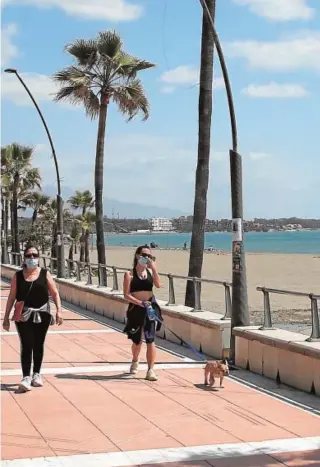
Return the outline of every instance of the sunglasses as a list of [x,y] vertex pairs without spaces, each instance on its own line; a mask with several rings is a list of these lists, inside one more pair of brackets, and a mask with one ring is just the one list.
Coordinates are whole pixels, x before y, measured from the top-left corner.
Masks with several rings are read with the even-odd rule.
[[155,261],[156,258],[153,256],[149,254],[143,253],[142,253],[139,255],[145,258],[148,258],[154,261]]
[[29,254],[25,254],[25,258],[29,259],[32,258],[39,258],[39,254],[35,253],[31,253]]

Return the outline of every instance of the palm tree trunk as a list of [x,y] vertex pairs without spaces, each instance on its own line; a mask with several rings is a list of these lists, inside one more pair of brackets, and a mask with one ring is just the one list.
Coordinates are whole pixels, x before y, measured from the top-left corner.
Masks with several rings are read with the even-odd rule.
[[[14,178],[13,189],[13,195],[12,206],[13,210],[12,215],[13,215],[12,222],[14,226],[13,251],[20,254],[19,228],[18,221],[18,195],[19,175],[15,174]],[[18,261],[18,265],[20,264]]]
[[[95,201],[96,223],[97,246],[98,262],[100,264],[106,264],[105,245],[104,239],[103,208],[103,183],[104,161],[104,147],[106,126],[107,114],[107,105],[105,102],[105,96],[101,96],[101,101],[99,118],[97,142],[95,168]],[[101,285],[106,285],[106,275],[105,273],[101,279],[102,283]]]
[[[85,230],[86,229],[82,228],[80,240],[80,262],[82,262],[82,264],[85,260]],[[86,213],[86,208],[87,207],[83,206],[82,211],[82,217],[83,219]]]
[[71,240],[70,248],[69,249],[69,253],[68,257],[70,261],[69,263],[70,267],[70,271],[73,271],[74,270],[73,255],[73,250],[74,242],[75,241]]
[[85,263],[89,263],[90,261],[90,256],[89,241],[90,233],[88,229],[86,229],[85,232]]
[[15,229],[13,217],[13,201],[11,198],[10,205],[10,225],[11,243],[11,249],[13,253],[14,251],[14,245]]
[[57,247],[58,249],[57,240],[57,224],[55,221],[52,226],[52,235],[51,254],[51,258],[54,258],[54,260],[52,260],[52,266],[53,270],[56,270],[57,268]]
[[2,233],[1,250],[1,260],[3,264],[7,264],[7,235],[6,214],[6,202],[4,194],[1,189],[1,196],[2,196],[1,200],[2,204],[1,215],[1,229]]
[[45,252],[45,246],[44,229],[43,222],[41,222],[41,244],[42,254],[46,253]]
[[[214,40],[212,31],[206,13],[203,14],[202,31],[201,60],[199,101],[198,146],[198,159],[196,172],[195,191],[193,222],[188,277],[201,277],[202,271],[206,217],[207,211],[207,195],[209,179],[210,143],[211,131],[212,99],[214,50]],[[185,303],[187,307],[195,307],[194,287],[193,282],[187,282]],[[216,0],[206,0],[209,9],[212,14],[213,19],[215,18]]]
[[80,239],[80,261],[82,264],[85,260],[85,231],[83,228],[82,231]]
[[38,213],[37,209],[34,209],[32,217],[32,228],[33,228],[35,223],[37,219]]
[[7,240],[8,239],[9,225],[9,201],[6,197],[5,202],[5,211],[4,228],[6,236]]

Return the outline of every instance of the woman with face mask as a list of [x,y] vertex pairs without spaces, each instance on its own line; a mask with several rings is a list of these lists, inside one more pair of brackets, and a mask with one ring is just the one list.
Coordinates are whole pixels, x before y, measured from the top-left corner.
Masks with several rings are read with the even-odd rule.
[[[12,279],[10,291],[7,302],[5,314],[3,322],[3,327],[6,331],[10,331],[10,313],[15,303],[15,311],[12,319],[15,323],[20,338],[21,352],[21,361],[23,377],[19,387],[20,391],[30,391],[32,386],[37,387],[43,386],[43,381],[40,374],[44,351],[44,345],[45,339],[49,326],[56,323],[60,326],[63,322],[60,298],[54,280],[49,272],[39,267],[39,254],[38,249],[30,246],[24,252],[24,256],[23,269],[17,272]],[[49,301],[49,296],[51,296],[56,306],[56,319],[51,315]],[[31,377],[31,365],[33,361],[33,374]]]
[[153,369],[156,355],[155,340],[156,331],[160,329],[161,325],[158,321],[152,319],[148,313],[148,309],[151,305],[155,313],[161,318],[161,311],[153,295],[153,285],[157,288],[161,287],[160,279],[156,267],[155,259],[151,254],[150,249],[146,246],[141,246],[137,248],[134,258],[133,270],[125,273],[123,286],[124,296],[129,303],[127,314],[127,322],[124,331],[132,341],[132,361],[130,369],[131,374],[138,373],[139,359],[142,343],[142,337],[144,336],[147,347],[147,356],[148,369],[146,379],[150,381],[157,381],[158,378]]

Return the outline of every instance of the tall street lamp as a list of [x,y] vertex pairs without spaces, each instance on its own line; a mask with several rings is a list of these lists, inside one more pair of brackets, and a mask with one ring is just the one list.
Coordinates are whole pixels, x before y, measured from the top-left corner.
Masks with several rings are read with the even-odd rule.
[[61,194],[61,184],[60,179],[59,168],[53,141],[50,134],[48,127],[39,107],[32,94],[27,86],[21,77],[16,69],[9,68],[4,70],[6,73],[13,74],[17,77],[20,82],[27,92],[38,112],[43,124],[47,134],[51,148],[55,166],[56,171],[57,185],[57,278],[64,278],[65,276],[64,246],[63,231],[63,202]]
[[230,150],[230,167],[231,189],[232,211],[232,282],[233,286],[232,291],[232,308],[231,331],[231,358],[234,359],[235,351],[235,340],[232,331],[235,326],[246,326],[250,324],[249,312],[248,308],[247,285],[245,257],[243,234],[243,206],[242,183],[242,158],[238,151],[238,137],[236,120],[234,104],[230,82],[226,64],[218,35],[216,31],[212,16],[205,0],[199,0],[204,12],[207,16],[213,32],[213,36],[221,67],[225,84],[228,102],[230,117],[232,137],[232,150]]

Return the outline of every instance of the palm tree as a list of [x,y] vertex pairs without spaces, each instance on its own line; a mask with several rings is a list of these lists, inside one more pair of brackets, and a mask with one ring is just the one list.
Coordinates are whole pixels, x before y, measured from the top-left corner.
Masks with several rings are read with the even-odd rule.
[[[84,218],[89,210],[94,206],[95,202],[92,193],[88,190],[82,192],[80,191],[76,191],[74,196],[69,199],[70,206],[74,209],[82,209],[82,217]],[[82,228],[82,234],[80,238],[80,262],[85,262],[85,230],[86,229]]]
[[73,257],[74,259],[73,253],[77,254],[77,250],[76,248],[80,238],[80,221],[77,219],[73,219],[73,221],[69,238],[70,244],[68,257],[70,261],[69,266],[70,264],[70,269],[73,270],[74,268]]
[[44,194],[39,192],[33,191],[34,192],[27,193],[25,197],[21,200],[22,204],[26,207],[29,207],[33,209],[32,222],[32,227],[33,227],[38,218],[38,216],[44,214],[46,208],[49,202],[50,198],[50,197]]
[[[200,76],[199,106],[198,110],[199,114],[198,158],[196,171],[195,192],[193,221],[188,277],[201,277],[202,271],[204,244],[205,228],[207,209],[207,195],[209,180],[210,145],[211,127],[212,103],[213,70],[214,56],[214,42],[213,33],[205,12],[203,13],[202,28],[201,63]],[[195,307],[194,289],[193,282],[187,282],[185,302],[186,306]],[[207,6],[215,19],[216,0],[206,0]]]
[[138,72],[154,67],[152,63],[139,59],[124,52],[122,48],[122,42],[118,34],[112,31],[99,32],[98,38],[87,40],[80,39],[66,46],[66,50],[74,60],[74,64],[55,74],[53,79],[62,86],[55,97],[56,101],[66,100],[75,105],[80,104],[84,106],[87,115],[92,119],[98,118],[98,130],[96,150],[95,171],[96,228],[98,260],[99,264],[106,264],[103,219],[103,183],[105,134],[108,108],[111,101],[115,103],[122,114],[128,117],[128,122],[141,112],[145,121],[149,116],[149,104],[141,82],[137,77]]
[[9,208],[11,199],[10,182],[10,176],[5,172],[6,170],[5,165],[2,165],[2,157],[1,160],[1,219],[2,241],[1,243],[2,251],[1,259],[3,264],[7,263],[7,255],[9,235]]
[[20,250],[19,231],[18,220],[18,211],[19,207],[18,202],[25,195],[27,191],[35,188],[36,187],[40,189],[41,178],[40,176],[39,169],[31,167],[32,158],[34,150],[32,147],[20,145],[16,143],[1,148],[1,166],[4,167],[4,175],[6,178],[6,185],[11,192],[10,201],[11,220],[12,242],[12,250],[19,254]]
[[[57,254],[57,236],[58,232],[57,221],[57,200],[50,197],[48,202],[41,217],[41,218],[46,224],[50,226],[51,232],[51,258],[53,258],[52,263],[54,270],[57,266],[57,260],[56,262]],[[68,209],[63,209],[63,217],[66,222],[70,221],[72,219],[72,215]]]

